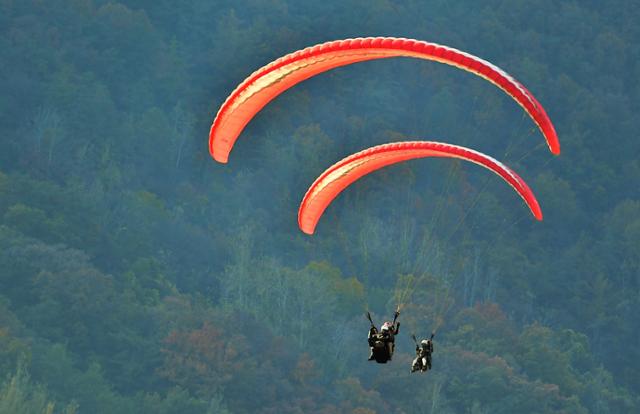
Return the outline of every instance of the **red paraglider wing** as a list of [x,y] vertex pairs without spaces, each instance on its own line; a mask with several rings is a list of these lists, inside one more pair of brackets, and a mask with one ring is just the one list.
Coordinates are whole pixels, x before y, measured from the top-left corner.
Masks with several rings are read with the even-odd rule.
[[298,214],[298,223],[301,230],[312,235],[321,216],[330,203],[346,188],[361,177],[386,166],[412,159],[428,157],[441,157],[456,158],[472,162],[487,168],[504,179],[523,199],[537,220],[542,220],[542,213],[539,205],[534,195],[526,183],[512,170],[498,161],[486,155],[464,147],[444,143],[425,141],[414,141],[385,144],[373,147],[354,154],[340,161],[329,168],[316,179],[305,195],[301,203]]
[[328,42],[301,50],[282,57],[257,70],[238,86],[221,106],[211,127],[209,138],[209,149],[213,159],[226,164],[230,152],[236,140],[246,125],[263,107],[280,94],[300,82],[313,76],[334,68],[368,60],[396,57],[410,57],[436,61],[454,66],[482,77],[501,88],[523,107],[542,132],[552,153],[560,154],[560,147],[555,130],[544,109],[531,93],[520,83],[500,68],[482,59],[456,49],[428,42],[400,38],[379,37],[375,38],[362,38]]

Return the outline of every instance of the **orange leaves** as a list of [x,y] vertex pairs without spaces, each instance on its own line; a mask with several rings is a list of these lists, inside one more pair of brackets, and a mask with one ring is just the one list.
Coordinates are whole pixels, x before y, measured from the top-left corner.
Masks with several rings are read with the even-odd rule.
[[300,357],[292,374],[293,378],[299,383],[303,385],[307,385],[308,381],[318,377],[319,375],[318,371],[315,368],[315,364],[313,360],[308,353],[303,353]]
[[191,388],[195,387],[199,392],[209,392],[222,386],[232,378],[235,371],[247,369],[247,364],[250,359],[248,355],[249,350],[244,335],[228,335],[221,329],[205,323],[202,328],[186,332],[172,331],[164,341],[165,346],[162,350],[165,356],[164,366],[159,372],[162,376],[179,385]]

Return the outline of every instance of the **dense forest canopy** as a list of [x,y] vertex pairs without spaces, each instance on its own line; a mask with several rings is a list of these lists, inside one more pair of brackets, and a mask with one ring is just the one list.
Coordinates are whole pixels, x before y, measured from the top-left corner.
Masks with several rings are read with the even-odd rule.
[[[640,8],[635,1],[538,1],[421,1],[163,0],[0,0],[0,413],[554,413],[634,413],[640,411],[640,241],[640,116]],[[519,106],[488,82],[445,65],[411,59],[390,59],[338,68],[294,87],[267,106],[245,129],[226,165],[215,163],[208,154],[207,137],[215,112],[235,86],[253,71],[284,54],[325,41],[364,36],[400,36],[440,43],[481,56],[512,73],[543,103],[555,125],[564,151],[556,158],[548,152],[539,131]],[[533,187],[546,217],[542,223],[533,220],[517,195],[485,169],[452,160],[414,160],[366,176],[334,201],[311,238],[297,229],[296,212],[306,189],[325,168],[347,155],[373,145],[402,140],[439,140],[473,148],[506,162]],[[385,366],[368,363],[366,308],[381,322],[400,304],[404,304],[395,358]],[[426,335],[437,328],[433,370],[425,375],[408,373],[414,346],[408,334]]]

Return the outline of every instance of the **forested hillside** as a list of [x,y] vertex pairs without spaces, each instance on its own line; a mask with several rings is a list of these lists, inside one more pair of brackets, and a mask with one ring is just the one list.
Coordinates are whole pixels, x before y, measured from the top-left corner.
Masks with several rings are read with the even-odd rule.
[[[640,225],[640,7],[637,1],[507,1],[220,0],[0,0],[0,414],[43,413],[430,413],[640,413]],[[555,124],[563,151],[559,157],[550,154],[538,129],[515,102],[489,82],[450,66],[414,59],[386,59],[339,68],[299,84],[272,102],[244,129],[226,165],[212,161],[207,146],[209,127],[219,107],[234,87],[259,67],[287,53],[325,41],[365,36],[400,36],[445,44],[487,59],[511,73],[535,94]],[[355,183],[328,208],[313,237],[298,230],[296,209],[310,184],[330,165],[353,152],[378,144],[404,140],[433,140],[468,146],[507,163],[528,182],[540,201],[545,221],[536,222],[517,195],[495,175],[470,163],[441,159],[416,160],[379,171]],[[400,303],[402,309],[396,355],[387,366],[368,362],[366,309],[382,323]],[[409,334],[426,335],[436,329],[433,370],[423,375],[409,373],[414,346]]]

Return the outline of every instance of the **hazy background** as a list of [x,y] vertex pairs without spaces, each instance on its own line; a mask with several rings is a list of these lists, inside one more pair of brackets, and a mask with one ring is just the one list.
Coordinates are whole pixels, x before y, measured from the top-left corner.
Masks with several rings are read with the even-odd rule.
[[[0,0],[0,413],[635,413],[640,410],[640,151],[640,4],[636,1],[458,1],[304,1],[286,0],[211,1]],[[412,59],[373,61],[334,70],[296,86],[266,107],[241,135],[227,165],[216,164],[207,153],[208,131],[216,111],[235,86],[257,68],[282,55],[320,42],[359,36],[401,36],[440,43],[473,53],[502,67],[528,87],[547,110],[558,131],[563,155],[551,156],[538,129],[513,100],[486,80],[445,65]],[[352,152],[380,143],[410,139],[437,140],[469,146],[506,162],[529,183],[541,203],[546,220],[537,223],[514,191],[492,173],[469,163],[433,159],[417,160],[374,173],[350,188],[327,210],[312,238],[297,229],[297,209],[307,187],[328,166]],[[366,308],[379,323],[390,317],[397,303],[404,303],[396,356],[387,366],[368,363]],[[408,374],[414,348],[408,334],[426,335],[437,327],[433,370],[426,375]]]

